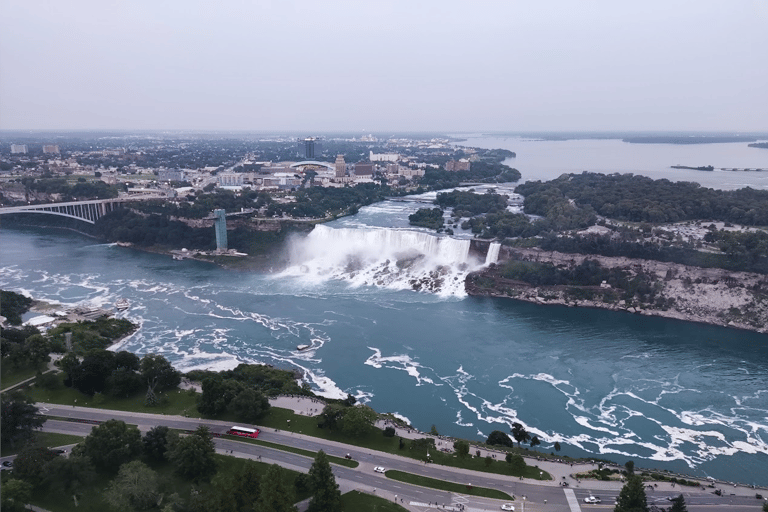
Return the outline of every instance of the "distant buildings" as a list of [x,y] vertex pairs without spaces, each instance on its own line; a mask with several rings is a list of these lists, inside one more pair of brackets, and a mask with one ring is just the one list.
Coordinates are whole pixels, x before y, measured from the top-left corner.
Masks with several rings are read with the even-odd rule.
[[43,148],[43,153],[46,154],[58,154],[60,153],[59,146],[57,145],[44,145]]
[[218,184],[221,186],[227,186],[234,187],[243,185],[243,174],[237,173],[223,173],[218,175],[217,176]]
[[169,182],[173,181],[177,182],[181,182],[185,180],[185,173],[180,169],[160,169],[158,172],[158,180],[160,181]]
[[317,158],[322,152],[320,138],[313,137],[309,137],[304,139],[299,139],[298,147],[299,151],[299,155],[305,159],[310,160]]
[[344,178],[346,175],[346,164],[343,155],[337,155],[335,162],[335,178]]
[[355,176],[372,176],[374,169],[374,164],[370,163],[356,163],[354,167]]
[[28,148],[26,144],[12,144],[11,147],[11,154],[27,154],[28,152]]
[[462,159],[458,161],[452,160],[446,162],[445,167],[446,171],[470,171],[470,162],[466,159]]
[[369,153],[369,160],[372,162],[379,161],[396,162],[400,159],[400,155],[395,153],[390,153],[374,154],[372,150]]

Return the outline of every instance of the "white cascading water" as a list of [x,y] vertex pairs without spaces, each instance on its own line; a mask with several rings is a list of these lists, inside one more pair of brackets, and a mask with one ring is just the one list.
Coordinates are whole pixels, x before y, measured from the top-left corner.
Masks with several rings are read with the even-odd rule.
[[497,242],[491,242],[489,246],[488,251],[486,257],[485,264],[488,265],[491,263],[497,263],[501,244]]
[[469,255],[470,240],[439,236],[417,231],[382,228],[331,228],[318,224],[307,237],[293,240],[291,251],[291,266],[282,275],[302,276],[320,282],[330,279],[346,280],[355,286],[376,286],[394,289],[408,289],[446,295],[465,296],[464,279],[468,273],[481,264]]

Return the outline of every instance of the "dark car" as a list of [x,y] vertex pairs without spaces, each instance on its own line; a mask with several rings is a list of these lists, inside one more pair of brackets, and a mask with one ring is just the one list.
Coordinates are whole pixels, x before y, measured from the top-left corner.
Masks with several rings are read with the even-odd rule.
[[2,464],[3,467],[13,467],[13,462],[11,461],[3,461]]
[[54,453],[59,455],[67,453],[66,452],[66,450],[62,449],[52,449],[51,451]]

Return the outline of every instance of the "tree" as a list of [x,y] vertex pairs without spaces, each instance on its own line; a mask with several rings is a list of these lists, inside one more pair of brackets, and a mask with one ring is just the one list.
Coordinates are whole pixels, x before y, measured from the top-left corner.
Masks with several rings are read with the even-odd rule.
[[160,494],[158,490],[158,474],[138,459],[127,463],[121,466],[116,477],[109,485],[104,496],[106,501],[115,508],[121,510],[145,510],[157,505]]
[[519,447],[522,442],[526,442],[531,439],[530,435],[522,424],[515,422],[513,425],[511,432],[514,438],[517,442]]
[[464,458],[469,455],[470,447],[467,441],[462,440],[454,442],[454,449],[460,458]]
[[112,373],[115,368],[115,354],[106,350],[94,350],[87,355],[80,364],[69,373],[71,385],[83,393],[88,395],[92,395],[97,392],[103,392],[106,386],[107,379]]
[[501,431],[493,430],[486,440],[486,444],[493,445],[498,445],[512,447],[513,443],[509,436],[505,433]]
[[393,437],[396,435],[396,431],[394,427],[388,426],[383,430],[383,433],[382,433],[384,437]]
[[131,460],[140,454],[142,449],[141,435],[137,427],[128,425],[123,421],[111,419],[93,428],[91,433],[78,445],[73,450],[74,455],[84,455],[89,457],[97,469],[115,472],[123,464]]
[[359,405],[348,408],[345,412],[342,421],[342,432],[349,436],[356,437],[362,436],[366,433],[377,418],[377,413],[370,407],[363,405]]
[[224,379],[217,375],[203,379],[202,384],[202,393],[198,400],[197,410],[205,415],[214,416],[220,414],[226,410],[230,403],[244,388],[243,384],[233,379]]
[[234,477],[230,492],[236,503],[237,509],[242,512],[246,511],[259,510],[259,508],[254,509],[254,505],[258,500],[261,493],[260,491],[262,482],[256,463],[250,460],[246,460],[242,471]]
[[337,404],[329,404],[324,407],[322,413],[317,418],[317,423],[319,428],[327,428],[330,430],[334,430],[338,425],[345,413],[345,407]]
[[687,507],[684,498],[681,493],[678,497],[671,499],[672,507],[670,507],[669,512],[687,512]]
[[438,436],[440,435],[437,429],[436,425],[432,424],[430,431],[430,434],[434,436]]
[[627,481],[621,490],[615,507],[613,512],[649,512],[646,496],[642,480],[637,476],[633,475],[628,477]]
[[34,485],[41,483],[45,475],[45,468],[48,462],[57,457],[57,455],[46,447],[35,444],[29,444],[22,449],[14,461],[14,475]]
[[26,510],[26,505],[31,500],[32,496],[33,487],[30,483],[15,479],[9,479],[2,484],[2,500],[0,503],[0,508],[5,512],[21,512]]
[[341,494],[332,471],[328,458],[324,451],[320,450],[317,454],[309,472],[312,494],[307,512],[334,512],[342,510]]
[[260,392],[253,388],[246,388],[233,398],[230,404],[233,413],[237,416],[239,420],[250,423],[254,423],[269,411],[270,405],[268,399]]
[[508,454],[507,460],[513,473],[520,475],[525,471],[526,464],[522,456],[518,454]]
[[140,368],[142,377],[146,382],[148,387],[161,391],[176,388],[181,381],[181,374],[171,366],[171,364],[162,355],[156,354],[147,354],[141,360]]
[[0,437],[3,445],[8,445],[12,447],[18,442],[31,438],[34,429],[41,428],[45,420],[42,416],[38,415],[38,410],[33,404],[34,402],[19,391],[3,395],[0,405],[1,410]]
[[634,472],[634,462],[630,460],[625,463],[625,467],[627,472],[627,474],[632,475]]
[[560,446],[559,442],[556,441],[554,445],[554,447],[555,451],[559,452],[561,450],[561,446]]
[[531,439],[530,442],[531,447],[533,447],[541,444],[539,439],[538,437],[534,435]]
[[64,495],[71,495],[76,494],[92,483],[96,476],[95,470],[89,457],[73,455],[69,457],[55,457],[46,464],[45,469],[45,481],[54,491]]
[[197,481],[207,479],[216,472],[215,449],[210,432],[206,426],[199,426],[193,434],[179,439],[170,450],[167,457],[176,467],[176,472],[182,476]]
[[124,367],[120,367],[113,371],[111,375],[107,378],[106,387],[108,394],[117,397],[129,397],[140,389],[143,383],[140,375],[130,368]]
[[143,450],[145,455],[151,459],[158,461],[164,460],[170,444],[172,445],[178,440],[179,436],[176,432],[172,432],[167,426],[156,426],[149,430],[142,439]]
[[[296,512],[297,508],[292,503],[293,499],[291,489],[286,486],[283,479],[283,471],[279,465],[273,464],[268,469],[261,481],[259,497],[254,508],[260,512]],[[319,508],[311,509],[312,505],[310,502],[310,510],[336,510],[329,508]]]
[[38,368],[44,363],[50,360],[49,354],[51,348],[50,343],[47,338],[39,334],[35,334],[27,338],[25,342],[25,351],[27,354],[27,359],[31,366]]

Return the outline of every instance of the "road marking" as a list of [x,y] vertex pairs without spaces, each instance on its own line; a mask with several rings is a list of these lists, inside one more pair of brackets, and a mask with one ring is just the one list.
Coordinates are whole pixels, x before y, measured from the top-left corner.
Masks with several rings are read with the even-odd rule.
[[578,500],[575,495],[574,491],[571,489],[564,489],[564,493],[571,511],[572,512],[581,512]]

